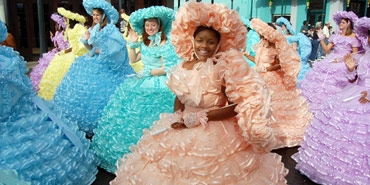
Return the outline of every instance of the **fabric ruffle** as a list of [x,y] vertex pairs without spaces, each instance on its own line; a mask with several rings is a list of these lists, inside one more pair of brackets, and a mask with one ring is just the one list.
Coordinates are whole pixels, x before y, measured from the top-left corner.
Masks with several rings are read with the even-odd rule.
[[2,41],[6,40],[8,33],[8,31],[6,26],[0,19],[0,42],[4,42]]
[[354,30],[356,34],[361,41],[362,44],[364,48],[369,49],[368,38],[368,32],[370,29],[370,18],[366,17],[362,17],[355,22],[354,26]]
[[221,34],[219,52],[227,51],[232,48],[243,50],[245,48],[247,31],[245,26],[237,12],[233,10],[228,9],[225,5],[194,2],[188,2],[178,10],[175,21],[173,22],[171,34],[171,41],[175,48],[178,55],[186,61],[192,60],[194,56],[193,39],[194,41],[193,35],[194,31],[200,26],[206,26],[211,27]]
[[[209,92],[203,92],[209,96],[223,96],[220,90],[222,83],[218,78],[225,78],[226,92],[233,102],[239,103],[236,109],[238,116],[220,121],[209,121],[207,127],[200,126],[186,129],[170,129],[156,135],[152,135],[153,131],[169,128],[173,120],[174,114],[161,114],[160,120],[154,123],[150,130],[144,131],[144,135],[137,145],[131,148],[131,153],[125,155],[119,163],[119,168],[116,173],[116,177],[110,184],[178,184],[182,185],[189,184],[286,184],[284,177],[287,173],[279,156],[268,152],[274,139],[271,128],[268,127],[268,109],[266,104],[261,102],[268,101],[268,94],[262,79],[258,80],[258,75],[246,63],[240,50],[217,55],[218,59],[211,59],[201,67],[201,74],[208,75],[203,77],[213,81],[204,80],[203,82]],[[209,104],[226,102],[207,99],[207,102],[201,102],[197,108],[185,105],[184,114],[202,110],[211,109]],[[172,74],[182,76],[181,64]],[[177,83],[173,84],[169,79],[169,86],[175,91],[178,87]],[[187,77],[188,83],[182,83],[191,85],[192,75]],[[218,64],[212,65],[214,61]],[[175,76],[173,80],[179,79]]]
[[341,19],[350,19],[353,24],[358,20],[358,17],[354,12],[350,11],[339,11],[333,14],[333,20],[337,23],[335,24],[339,25],[341,21]]
[[71,65],[75,58],[75,56],[72,52],[64,54],[58,55],[55,56],[46,69],[40,81],[38,95],[39,96],[46,100],[52,100],[54,96],[56,90],[58,86],[69,69]]
[[370,126],[368,120],[370,112],[370,104],[360,104],[358,95],[363,91],[368,91],[370,86],[366,87],[353,85],[349,85],[340,93],[330,98],[323,106],[320,112],[317,112],[315,117],[308,128],[301,146],[298,153],[292,157],[298,162],[296,168],[312,180],[320,184],[344,184],[348,185],[352,184],[361,185],[370,183],[370,174],[369,176],[370,167],[368,161],[369,157],[370,145],[368,138]]
[[38,64],[33,68],[30,74],[30,79],[32,80],[32,84],[35,90],[38,91],[39,89],[39,85],[43,75],[50,62],[58,51],[55,48],[47,53],[45,53],[41,56],[44,56],[38,60]]
[[301,65],[300,70],[298,76],[298,82],[300,82],[305,76],[306,72],[308,72],[311,68],[308,62],[308,59],[311,53],[312,47],[311,41],[307,38],[307,36],[302,33],[298,33],[297,36],[299,39],[298,43],[299,47],[299,54],[301,61]]
[[101,116],[98,123],[97,129],[94,130],[94,135],[91,147],[102,161],[100,166],[113,174],[116,170],[117,160],[125,154],[130,152],[129,148],[137,143],[142,136],[143,129],[148,129],[154,121],[159,119],[159,113],[169,113],[173,112],[173,104],[176,96],[169,90],[165,83],[168,77],[162,76],[153,76],[140,79],[135,77],[129,78],[117,88],[115,92],[111,97]]
[[[250,55],[255,57],[256,54],[255,49],[255,45],[259,43],[260,42],[260,38],[258,34],[255,30],[252,29],[248,31],[247,36],[246,51],[249,52]],[[251,62],[249,63],[251,66],[251,67],[255,66],[255,63],[251,61],[248,59],[246,60]]]
[[275,44],[280,62],[281,70],[283,73],[283,83],[286,88],[295,89],[297,84],[297,76],[299,72],[300,68],[300,59],[297,52],[288,44],[284,36],[264,22],[260,19],[254,18],[251,22],[252,28],[260,35],[264,37],[270,42],[275,43]]
[[78,40],[85,34],[86,28],[80,24],[76,24],[73,29],[67,29],[65,33],[72,49],[72,52],[66,53],[64,51],[60,52],[56,55],[54,57],[50,62],[50,63],[45,70],[43,74],[38,87],[39,89],[38,95],[46,100],[50,100],[53,99],[56,90],[61,81],[69,69],[75,58],[82,55],[87,53],[88,49]]
[[125,46],[125,42],[122,36],[118,30],[114,25],[109,24],[98,32],[93,44],[100,52],[99,54],[92,56],[87,54],[77,58],[75,60],[59,85],[54,96],[54,100],[57,106],[64,110],[69,119],[77,122],[81,130],[82,130],[91,134],[96,127],[99,119],[104,108],[108,102],[110,95],[113,94],[117,86],[123,82],[127,75],[134,74],[134,72],[129,64],[127,50]]
[[51,15],[51,19],[58,24],[60,30],[60,26],[61,27],[65,29],[66,28],[66,24],[65,21],[62,16],[58,15],[57,13],[54,13]]
[[58,9],[57,7],[57,12],[60,14],[64,17],[68,19],[76,21],[82,24],[84,24],[86,21],[85,17],[77,13],[74,13],[70,11],[63,8],[64,7],[59,7]]
[[296,34],[294,29],[291,24],[287,19],[283,17],[279,17],[276,21],[276,23],[280,26],[282,26],[283,23],[289,31],[290,33],[290,34],[294,35]]
[[347,77],[346,79],[347,69],[343,60],[343,56],[347,54],[352,52],[352,47],[359,47],[360,43],[357,38],[351,38],[337,34],[331,36],[328,41],[334,43],[334,51],[328,55],[323,59],[319,62],[313,64],[313,66],[311,70],[307,72],[305,78],[301,82],[299,87],[302,91],[302,95],[307,98],[309,103],[311,112],[317,111],[321,109],[321,104],[332,95],[337,93],[349,84]]
[[56,32],[55,36],[51,39],[54,43],[55,48],[50,51],[47,53],[43,54],[43,57],[38,60],[38,64],[33,68],[30,74],[30,78],[32,82],[32,84],[36,91],[38,91],[40,82],[45,71],[49,65],[49,64],[56,54],[62,50],[67,49],[69,46],[69,42],[65,40],[64,41],[64,36],[63,36],[65,32],[61,31],[63,32]]
[[172,9],[168,8],[164,6],[149,6],[151,7],[144,8],[137,10],[132,13],[131,14],[129,20],[131,26],[137,33],[141,35],[143,33],[144,23],[145,20],[151,18],[156,18],[160,19],[160,22],[163,27],[163,30],[166,35],[170,35],[169,34],[171,30],[173,20],[174,22],[175,16],[175,11]]
[[32,183],[19,180],[18,173],[14,170],[9,169],[5,170],[1,169],[3,170],[0,170],[0,184],[4,184],[5,185],[9,184],[14,185],[32,185],[30,184]]
[[116,161],[129,151],[129,147],[136,144],[142,136],[143,129],[147,129],[159,118],[159,114],[163,112],[172,112],[175,96],[168,88],[165,83],[167,76],[151,76],[150,71],[154,69],[161,68],[163,65],[168,76],[171,72],[173,67],[178,64],[179,59],[175,53],[174,49],[169,40],[167,40],[166,44],[161,46],[149,47],[142,43],[140,47],[141,58],[145,68],[140,73],[145,74],[139,79],[135,76],[127,79],[119,86],[111,97],[99,121],[97,129],[94,130],[94,136],[92,146],[97,153],[97,156],[102,159],[101,167],[112,173],[116,170]]
[[0,114],[0,136],[2,139],[0,141],[0,169],[11,169],[16,171],[20,180],[30,182],[35,185],[54,184],[80,184],[87,185],[93,182],[98,171],[97,169],[98,161],[95,157],[93,151],[89,149],[89,143],[85,138],[83,133],[78,131],[77,127],[66,119],[61,111],[53,107],[52,103],[47,103],[37,98],[35,93],[32,88],[31,82],[25,74],[27,72],[26,63],[18,53],[1,46],[0,51],[0,64],[1,68],[0,73],[0,81],[1,87],[0,102],[1,108],[6,107],[5,114]]

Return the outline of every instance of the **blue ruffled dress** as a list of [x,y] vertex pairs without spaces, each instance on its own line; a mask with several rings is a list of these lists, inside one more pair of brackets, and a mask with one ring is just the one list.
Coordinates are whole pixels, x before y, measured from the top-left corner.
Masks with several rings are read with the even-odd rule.
[[76,125],[66,119],[61,111],[54,108],[51,102],[47,103],[38,97],[35,92],[30,79],[24,74],[27,72],[26,63],[20,55],[11,48],[2,46],[0,49],[0,136],[0,171],[16,171],[19,181],[29,182],[33,185],[77,184],[86,185],[93,183],[97,172],[98,160],[95,156],[93,151],[89,149],[89,141],[85,139],[84,133],[79,131]]
[[[91,35],[91,42],[94,47],[90,52],[83,56],[76,58],[69,70],[66,74],[58,87],[54,96],[54,100],[57,106],[61,108],[65,112],[69,119],[77,122],[80,129],[90,134],[92,134],[97,125],[99,119],[110,97],[114,92],[117,86],[123,82],[127,75],[135,73],[129,64],[129,61],[126,46],[126,42],[115,25],[109,24],[102,29]],[[99,50],[100,54],[94,53],[95,49]]]
[[[102,117],[99,122],[98,128],[94,130],[94,136],[92,142],[92,149],[96,151],[97,155],[102,160],[101,167],[114,174],[116,168],[116,161],[130,151],[129,147],[136,144],[142,136],[143,130],[150,127],[154,121],[159,119],[159,114],[165,112],[169,113],[173,112],[173,107],[175,96],[166,85],[167,75],[157,76],[151,76],[149,71],[159,68],[164,64],[167,74],[172,70],[170,69],[180,61],[175,52],[173,47],[168,38],[165,45],[161,45],[152,47],[148,47],[143,42],[140,46],[141,58],[144,65],[143,73],[141,78],[134,76],[124,81],[117,89],[110,99],[108,104],[105,108]],[[163,61],[160,60],[162,56]]]
[[311,47],[311,42],[304,34],[300,33],[299,33],[296,35],[287,37],[287,41],[291,46],[293,42],[296,42],[298,47],[297,51],[299,55],[300,59],[300,70],[298,76],[298,87],[300,82],[305,76],[305,75],[311,68],[308,62],[308,58],[311,52],[312,46]]

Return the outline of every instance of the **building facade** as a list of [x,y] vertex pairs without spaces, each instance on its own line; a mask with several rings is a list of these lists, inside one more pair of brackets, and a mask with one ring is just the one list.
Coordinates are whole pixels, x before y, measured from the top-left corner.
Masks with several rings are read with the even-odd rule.
[[[87,15],[82,5],[82,0],[0,0],[0,19],[7,24],[9,29],[16,39],[18,51],[25,57],[26,61],[37,60],[41,54],[45,52],[53,46],[48,36],[49,32],[53,30],[53,23],[49,16],[56,11],[57,7],[63,7],[74,12],[77,12],[83,15]],[[238,11],[240,15],[249,18],[259,18],[266,22],[274,22],[278,17],[283,16],[287,18],[292,24],[295,29],[299,30],[304,20],[306,20],[312,25],[319,21],[326,22],[330,22],[336,30],[335,24],[332,19],[332,15],[336,12],[342,10],[350,10],[356,13],[359,17],[366,16],[370,17],[370,9],[369,11],[370,0],[190,0],[191,1],[199,1],[211,3],[220,3]],[[189,0],[107,0],[118,10],[124,8],[128,14],[140,8],[156,5],[163,5],[176,10]]]
[[[278,17],[283,16],[287,18],[295,29],[299,30],[305,20],[306,20],[312,25],[319,21],[326,22],[330,22],[335,30],[336,26],[332,18],[333,14],[338,11],[346,10],[355,12],[360,17],[366,16],[370,18],[370,8],[369,10],[370,0],[189,0],[192,1],[199,1],[211,3],[219,3],[227,5],[229,8],[234,9],[239,12],[240,15],[249,18],[259,18],[266,22],[274,22]],[[174,9],[178,9],[182,5],[188,0],[174,0]]]

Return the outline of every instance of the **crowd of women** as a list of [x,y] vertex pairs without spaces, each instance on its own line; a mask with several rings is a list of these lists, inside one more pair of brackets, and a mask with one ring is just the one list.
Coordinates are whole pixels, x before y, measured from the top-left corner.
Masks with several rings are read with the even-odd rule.
[[[319,34],[320,44],[328,56],[311,66],[307,63],[311,52],[311,43],[305,35],[296,32],[287,19],[281,17],[274,24],[265,22],[257,18],[246,19],[224,5],[198,2],[186,2],[177,12],[164,6],[154,6],[137,10],[129,15],[121,14],[106,0],[83,0],[83,6],[92,19],[92,25],[85,26],[85,17],[61,7],[51,17],[55,24],[56,33],[51,35],[55,48],[44,54],[28,78],[25,60],[18,52],[7,46],[0,47],[0,106],[0,150],[0,184],[92,184],[98,171],[98,166],[117,176],[109,184],[169,184],[287,184],[286,176],[289,172],[281,161],[281,156],[270,151],[281,148],[301,146],[293,157],[300,172],[315,182],[321,184],[370,184],[370,179],[370,123],[368,119],[370,114],[370,17],[359,18],[352,12],[338,11],[332,16],[340,29],[328,39],[327,43],[322,40],[326,37]],[[120,15],[127,22],[122,34],[115,25]],[[7,33],[5,25],[0,23],[0,41],[5,40]]]

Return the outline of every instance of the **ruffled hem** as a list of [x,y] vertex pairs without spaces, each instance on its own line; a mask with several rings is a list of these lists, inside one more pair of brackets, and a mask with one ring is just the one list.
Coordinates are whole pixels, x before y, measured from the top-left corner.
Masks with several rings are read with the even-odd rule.
[[53,184],[82,184],[87,185],[93,182],[98,171],[97,169],[98,161],[95,157],[93,151],[89,149],[89,143],[84,137],[82,132],[77,131],[78,128],[66,119],[60,110],[54,109],[53,105],[40,100],[38,105],[34,99],[36,96],[29,79],[25,74],[27,71],[26,64],[22,57],[16,52],[7,52],[8,56],[3,58],[12,60],[1,60],[0,83],[5,87],[2,92],[0,102],[1,108],[5,104],[6,109],[11,111],[7,114],[1,114],[0,125],[0,152],[0,169],[12,169],[17,171],[20,179],[36,185]]
[[39,89],[39,85],[42,77],[45,71],[49,64],[52,60],[57,52],[57,51],[55,48],[47,53],[43,54],[43,57],[39,59],[38,63],[32,70],[30,74],[30,78],[32,82],[32,84],[36,91],[40,90]]
[[310,110],[315,112],[321,109],[321,104],[331,96],[337,93],[342,90],[346,86],[350,84],[350,83],[346,77],[346,72],[347,70],[343,62],[336,63],[330,62],[326,62],[327,60],[331,61],[336,56],[327,56],[324,60],[314,64],[312,69],[306,73],[305,78],[301,81],[300,86],[301,91],[302,89],[302,95],[307,98],[310,106]]
[[[98,162],[92,150],[88,150],[89,143],[84,137],[83,132],[78,132],[76,127],[62,117],[61,119],[78,137],[83,144],[83,148],[79,148],[71,143],[65,135],[61,128],[54,122],[48,118],[48,114],[37,110],[35,106],[28,104],[27,100],[19,103],[23,106],[22,114],[9,122],[2,123],[0,127],[2,131],[1,136],[3,138],[0,142],[1,155],[0,168],[16,169],[19,174],[20,178],[38,185],[49,184],[52,182],[52,184],[91,184],[95,179],[97,172],[97,168]],[[62,114],[60,112],[53,110],[57,116]]]
[[129,147],[136,144],[142,136],[143,130],[149,128],[155,120],[158,120],[160,113],[168,112],[167,113],[173,112],[173,105],[175,96],[164,83],[168,79],[164,76],[139,79],[135,77],[128,79],[118,87],[105,108],[97,127],[94,131],[94,135],[91,148],[95,151],[97,156],[101,159],[101,167],[112,173],[116,172],[116,164],[117,160],[127,153],[129,153]]
[[343,102],[343,97],[339,96],[335,96],[329,100],[329,104],[327,104],[323,107],[322,112],[318,112],[308,128],[306,132],[304,141],[302,143],[298,153],[293,156],[297,163],[297,169],[314,181],[320,184],[352,184],[361,185],[370,183],[370,177],[369,173],[370,168],[367,160],[370,156],[368,152],[370,150],[368,141],[369,129],[368,116],[370,113],[370,104],[360,104],[357,99],[348,102]]
[[173,130],[171,129],[158,135],[151,135],[152,131],[161,130],[170,126],[173,114],[161,114],[161,119],[152,126],[151,131],[146,130],[141,141],[135,146],[130,149],[132,153],[125,155],[123,159],[119,162],[120,166],[116,173],[117,177],[111,182],[112,185],[117,184],[133,184],[137,183],[144,184],[213,184],[286,184],[284,177],[288,172],[280,161],[281,157],[275,154],[269,153],[256,154],[248,145],[240,134],[239,128],[233,119],[222,121],[209,122],[208,127],[196,127],[191,129]]
[[127,75],[132,73],[132,69],[127,63],[121,65],[127,65],[119,68],[121,70],[111,69],[110,66],[102,61],[97,60],[96,57],[91,57],[86,55],[76,59],[63,79],[58,87],[54,96],[54,100],[57,106],[61,108],[71,120],[78,122],[80,129],[86,132],[92,133],[93,129],[96,128],[97,122],[100,117],[102,112],[108,101],[110,96],[115,90],[118,85],[123,82]]
[[275,147],[276,148],[299,146],[302,139],[305,129],[309,123],[313,115],[309,111],[309,106],[305,98],[301,94],[300,90],[296,89],[292,89],[281,86],[283,79],[278,73],[269,72],[267,73],[262,73],[262,77],[266,82],[268,87],[272,92],[271,104],[272,114],[274,121],[269,124],[274,129],[274,134],[277,138],[277,143]]

